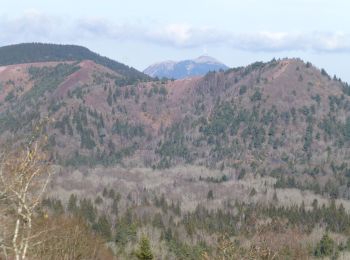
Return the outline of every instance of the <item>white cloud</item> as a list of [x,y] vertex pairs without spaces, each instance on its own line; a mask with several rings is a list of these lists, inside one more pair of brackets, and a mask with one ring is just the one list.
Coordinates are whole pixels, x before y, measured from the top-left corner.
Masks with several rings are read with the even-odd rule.
[[350,52],[350,34],[342,32],[283,32],[261,31],[246,33],[237,33],[217,30],[213,28],[197,28],[186,25],[181,25],[173,24],[147,33],[147,40],[156,43],[160,43],[182,48],[199,47],[217,45],[222,45],[229,46],[235,49],[257,52],[301,51],[330,52]]
[[93,41],[100,40],[137,41],[168,46],[176,48],[186,48],[220,46],[228,46],[234,49],[256,52],[303,51],[320,52],[350,52],[350,33],[344,32],[276,32],[267,30],[263,31],[249,32],[242,33],[222,30],[210,27],[197,27],[182,23],[176,23],[165,25],[154,24],[148,26],[141,24],[115,24],[108,20],[102,18],[94,17],[73,20],[68,17],[58,17],[46,15],[34,9],[25,11],[22,15],[15,18],[0,17],[0,44],[5,45],[10,43],[40,41],[49,42],[67,42],[72,43],[82,40]]
[[312,35],[312,42],[314,42],[314,46],[312,47],[316,50],[321,51],[333,52],[331,51],[346,52],[350,52],[350,34],[348,33],[341,32],[327,33],[317,32]]
[[[176,44],[181,45],[185,44],[191,39],[192,35],[191,29],[188,25],[184,24],[171,24],[155,32],[153,35],[161,39],[167,39],[171,42],[173,42]],[[150,36],[153,36],[151,32]]]
[[140,38],[143,38],[148,41],[160,44],[181,48],[204,47],[202,46],[212,45],[223,44],[229,40],[230,36],[229,34],[220,32],[213,28],[208,27],[204,27],[196,28],[191,26],[187,24],[170,24],[165,26],[153,27],[146,30],[145,31],[144,35],[140,35]]
[[11,19],[6,17],[0,17],[0,42],[2,45],[5,44],[21,42],[44,41],[58,41],[61,39],[66,38],[66,40],[70,40],[70,33],[65,33],[69,30],[65,27],[70,25],[65,23],[61,17],[51,17],[44,14],[34,9],[31,9],[26,11],[20,16]]

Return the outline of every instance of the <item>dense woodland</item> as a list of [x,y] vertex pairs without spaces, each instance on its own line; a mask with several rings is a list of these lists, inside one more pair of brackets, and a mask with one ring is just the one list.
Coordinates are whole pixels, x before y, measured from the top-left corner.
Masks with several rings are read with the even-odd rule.
[[[317,200],[313,201],[311,209],[306,209],[304,205],[289,207],[277,207],[272,204],[267,206],[241,203],[237,201],[233,204],[228,202],[224,208],[217,210],[209,210],[203,205],[198,205],[193,212],[183,213],[179,204],[175,202],[168,202],[163,193],[160,197],[144,196],[140,204],[136,202],[130,194],[125,197],[113,190],[104,189],[102,193],[97,195],[94,199],[80,199],[72,193],[66,206],[58,199],[47,199],[43,201],[43,207],[48,209],[55,217],[65,213],[79,217],[85,220],[94,231],[110,242],[117,255],[123,255],[127,258],[132,257],[134,252],[130,251],[130,244],[137,248],[139,233],[145,230],[152,235],[153,251],[159,254],[166,252],[165,259],[200,259],[206,255],[214,259],[221,253],[218,249],[221,239],[229,237],[237,237],[234,241],[234,248],[236,256],[247,257],[254,246],[262,245],[272,252],[277,254],[279,259],[295,259],[302,255],[305,259],[308,255],[320,257],[325,256],[336,256],[343,251],[350,250],[350,239],[338,244],[328,237],[328,231],[348,236],[350,231],[350,216],[342,205],[336,206],[333,200],[330,205],[319,205]],[[293,241],[289,244],[273,244],[278,241],[268,240],[272,232],[277,236],[289,232],[293,237],[304,233],[308,234],[314,229],[320,226],[327,230],[319,243],[314,246],[310,244],[303,244],[299,241]],[[253,241],[250,249],[240,246],[247,238]],[[119,211],[119,204],[122,200],[126,200],[126,210]],[[107,206],[102,214],[98,212],[101,205]],[[267,222],[263,225],[256,224],[263,220]],[[207,200],[214,199],[208,194]],[[225,259],[237,259],[233,256]],[[265,259],[261,254],[258,258]],[[331,243],[326,246],[322,243]],[[322,247],[331,247],[326,249]]]

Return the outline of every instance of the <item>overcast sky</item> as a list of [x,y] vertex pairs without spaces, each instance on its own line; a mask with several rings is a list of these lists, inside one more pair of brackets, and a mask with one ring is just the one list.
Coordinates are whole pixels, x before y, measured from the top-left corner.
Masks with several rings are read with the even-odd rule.
[[24,42],[43,42],[75,44],[83,45],[94,51],[141,70],[153,63],[165,60],[180,60],[205,55],[213,56],[231,67],[245,65],[258,60],[266,61],[274,58],[299,57],[327,70],[331,75],[335,74],[350,83],[350,1],[346,0],[189,0],[138,0],[94,0],[62,0],[58,1],[38,0],[2,0],[0,11],[0,46]]

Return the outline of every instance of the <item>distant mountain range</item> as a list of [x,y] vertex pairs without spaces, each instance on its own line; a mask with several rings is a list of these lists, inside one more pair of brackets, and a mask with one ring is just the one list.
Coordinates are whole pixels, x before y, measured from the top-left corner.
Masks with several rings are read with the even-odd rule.
[[[239,163],[248,168],[253,159],[268,171],[278,168],[289,172],[286,155],[295,160],[323,160],[327,146],[331,147],[333,153],[328,155],[328,162],[335,161],[348,162],[347,153],[342,153],[341,147],[350,147],[350,92],[348,86],[337,79],[332,79],[326,72],[298,59],[273,60],[267,63],[257,62],[246,67],[234,68],[184,80],[167,81],[154,79],[125,65],[98,55],[78,46],[27,44],[0,48],[0,126],[0,140],[6,140],[5,136],[20,136],[28,132],[34,121],[45,115],[55,119],[55,123],[47,129],[53,160],[65,165],[111,165],[129,160],[134,164],[163,168],[182,163],[187,163],[216,167]],[[195,60],[176,63],[163,63],[164,70],[179,74],[158,74],[154,67],[154,74],[148,70],[148,74],[176,78],[203,73],[207,71],[226,67],[210,57],[200,57]]]
[[[330,164],[349,163],[350,145],[350,89],[347,84],[329,76],[324,70],[298,59],[273,60],[267,63],[257,62],[245,67],[233,68],[183,80],[157,80],[125,65],[101,56],[82,47],[57,45],[28,44],[0,48],[0,141],[8,140],[9,135],[16,139],[28,132],[34,122],[46,115],[55,120],[54,124],[47,128],[47,134],[50,141],[50,151],[55,162],[70,166],[126,163],[157,168],[165,168],[182,163],[215,167],[238,165],[245,168],[257,165],[270,173],[276,168],[280,172],[294,174],[292,165],[297,161],[298,172],[309,171],[309,164],[322,163],[322,171],[332,173]],[[178,67],[184,67],[187,75],[198,75],[211,65],[212,70],[219,69],[220,63],[210,57],[200,57],[192,61],[162,64],[165,69],[176,71]],[[179,78],[181,74],[153,74],[150,67],[147,74]],[[222,69],[228,68],[221,64]]]
[[182,79],[187,77],[198,76],[204,75],[210,71],[228,70],[228,66],[222,63],[211,57],[207,56],[201,56],[197,58],[192,60],[185,60],[177,62],[173,61],[166,61],[154,64],[146,68],[143,72],[149,76],[153,77],[164,78],[162,77],[177,79]]

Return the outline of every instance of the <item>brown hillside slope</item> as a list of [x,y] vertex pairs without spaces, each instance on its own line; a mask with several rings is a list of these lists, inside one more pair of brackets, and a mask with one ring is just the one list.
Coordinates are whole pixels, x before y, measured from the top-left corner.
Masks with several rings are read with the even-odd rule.
[[25,132],[33,121],[47,115],[55,120],[48,130],[52,158],[62,164],[69,165],[122,163],[126,164],[165,167],[180,163],[188,163],[216,167],[232,167],[238,170],[245,167],[270,172],[274,169],[282,169],[286,172],[303,172],[307,168],[316,168],[315,172],[330,172],[332,163],[336,165],[348,160],[350,135],[348,133],[350,101],[345,84],[337,79],[332,79],[323,71],[298,59],[285,59],[266,63],[255,63],[244,68],[232,69],[226,72],[210,73],[206,76],[174,81],[164,81],[142,82],[126,86],[119,81],[120,75],[91,61],[63,63],[45,63],[8,66],[0,68],[1,100],[1,120],[0,129],[3,136],[16,130],[18,134]]

